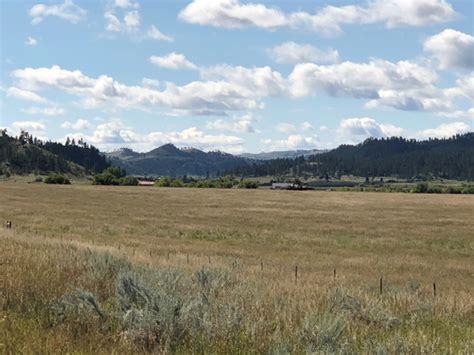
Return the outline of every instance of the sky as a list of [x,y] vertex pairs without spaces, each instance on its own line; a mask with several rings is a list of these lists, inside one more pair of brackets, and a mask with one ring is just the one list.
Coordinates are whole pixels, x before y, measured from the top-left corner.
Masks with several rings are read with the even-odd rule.
[[15,135],[23,129],[40,138],[63,141],[67,138],[82,138],[105,152],[125,147],[145,152],[165,143],[233,153],[304,149],[330,149],[342,144],[356,144],[370,137],[403,136],[409,138],[447,137],[474,130],[474,3],[470,0],[339,0],[335,1],[193,0],[146,0],[50,1],[0,0],[1,23],[0,72],[0,127]]

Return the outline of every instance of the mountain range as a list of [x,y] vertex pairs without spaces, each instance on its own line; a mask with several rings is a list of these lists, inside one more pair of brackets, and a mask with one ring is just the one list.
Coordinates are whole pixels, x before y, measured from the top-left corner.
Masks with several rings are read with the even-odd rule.
[[130,174],[136,175],[173,176],[181,176],[185,175],[198,176],[220,175],[221,172],[228,171],[236,167],[249,164],[247,159],[218,151],[205,152],[194,148],[178,148],[172,144],[166,144],[164,145],[145,153],[139,153],[127,148],[125,148],[105,154],[111,163],[124,169]]
[[310,149],[312,150],[295,150],[279,151],[275,151],[256,153],[243,153],[238,156],[249,159],[258,160],[268,160],[286,158],[290,158],[290,159],[302,156],[307,157],[314,155],[321,154],[327,152],[327,150]]

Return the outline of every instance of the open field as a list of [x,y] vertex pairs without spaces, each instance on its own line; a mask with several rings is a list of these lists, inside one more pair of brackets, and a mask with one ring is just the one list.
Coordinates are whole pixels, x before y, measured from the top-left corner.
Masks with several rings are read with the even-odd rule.
[[[5,282],[0,295],[2,346],[6,352],[113,352],[160,351],[171,352],[234,352],[277,353],[315,351],[346,353],[356,352],[465,353],[474,352],[474,217],[474,195],[437,195],[340,192],[194,189],[171,189],[74,185],[68,186],[16,183],[0,182],[0,220],[13,220],[13,230],[0,230],[0,261]],[[123,288],[143,290],[147,307],[125,292]],[[167,309],[161,302],[165,299],[173,303],[171,315],[159,315]],[[77,294],[76,288],[91,292],[95,301]],[[131,321],[130,310],[139,311]],[[383,289],[380,295],[380,278],[383,274]],[[127,288],[124,279],[135,286]],[[93,302],[102,310],[95,312]]]

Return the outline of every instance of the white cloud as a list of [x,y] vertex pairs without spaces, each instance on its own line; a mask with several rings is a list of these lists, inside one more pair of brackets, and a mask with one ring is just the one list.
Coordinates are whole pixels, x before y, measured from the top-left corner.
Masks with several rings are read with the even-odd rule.
[[334,63],[339,61],[339,54],[337,50],[332,49],[322,50],[308,44],[300,44],[293,42],[286,42],[267,50],[268,53],[273,60],[278,63],[293,64],[303,63],[307,62],[319,64],[328,63]]
[[466,133],[470,131],[473,131],[473,127],[468,125],[463,122],[455,122],[451,123],[443,124],[435,128],[422,130],[419,134],[422,138],[448,138],[453,136],[457,134],[461,134]]
[[31,46],[36,46],[38,42],[35,38],[29,36],[25,42],[26,45]]
[[437,114],[440,116],[458,119],[463,119],[465,118],[474,120],[474,108],[470,108],[466,110],[457,110],[449,112],[441,112]]
[[251,114],[246,114],[242,116],[235,119],[231,121],[227,121],[220,119],[213,121],[207,122],[206,127],[208,129],[226,131],[238,133],[252,133],[257,132],[253,126],[254,119]]
[[17,88],[18,87],[11,87],[7,89],[6,94],[7,97],[12,97],[23,100],[28,101],[39,103],[47,103],[48,101],[44,98],[34,92]]
[[240,66],[220,65],[199,70],[202,78],[208,80],[224,80],[239,88],[244,96],[249,97],[254,97],[281,96],[286,94],[287,90],[287,85],[286,81],[279,72],[272,70],[269,66],[261,67],[247,68]]
[[106,30],[112,32],[121,32],[122,30],[122,25],[120,21],[116,15],[112,12],[108,11],[104,13],[104,18],[106,21]]
[[181,20],[189,23],[219,27],[230,28],[239,28],[249,26],[254,26],[267,29],[273,29],[288,25],[288,20],[281,11],[267,7],[261,4],[242,4],[237,0],[215,0],[211,1],[205,0],[195,0],[186,6],[178,15]]
[[74,4],[72,0],[66,0],[61,4],[52,5],[38,4],[33,6],[29,11],[29,15],[32,19],[31,23],[35,25],[43,21],[45,17],[52,16],[58,17],[67,21],[71,23],[75,24],[85,19],[87,12],[80,7]]
[[26,68],[13,71],[12,75],[18,86],[25,90],[38,91],[48,89],[53,89],[68,93],[83,98],[81,105],[86,108],[127,109],[143,109],[149,106],[162,106],[191,113],[206,114],[224,114],[228,111],[249,110],[259,107],[256,100],[258,93],[250,92],[248,88],[241,88],[238,83],[219,81],[195,81],[183,86],[178,86],[172,83],[167,83],[164,89],[160,91],[146,87],[125,85],[116,81],[112,78],[105,75],[94,78],[88,77],[78,70],[74,71],[65,70],[56,65],[50,68]]
[[474,36],[450,29],[447,29],[438,34],[428,38],[424,43],[424,50],[430,53],[439,61],[440,67],[444,69],[451,68],[456,68],[474,69]]
[[35,132],[44,132],[45,128],[46,128],[44,124],[40,122],[34,121],[16,121],[12,123],[13,127],[18,130],[24,130],[30,132],[30,133]]
[[33,115],[54,116],[58,116],[62,115],[66,112],[63,108],[57,107],[37,108],[39,107],[31,107],[27,109],[21,109],[22,112],[28,114]]
[[170,36],[164,34],[160,31],[158,29],[156,26],[152,25],[147,32],[147,37],[151,39],[165,41],[169,42],[173,42],[174,40],[174,38]]
[[179,54],[175,52],[173,52],[163,56],[151,56],[149,59],[152,64],[163,67],[169,69],[189,69],[194,70],[198,67],[193,63],[187,60],[183,54]]
[[296,126],[292,124],[288,123],[279,123],[277,126],[277,131],[283,133],[295,133],[297,130]]
[[124,23],[126,27],[130,30],[136,30],[140,25],[140,16],[138,12],[139,11],[129,11],[131,12],[127,12],[124,17]]
[[345,62],[338,64],[324,66],[310,63],[300,64],[296,65],[289,77],[293,96],[299,97],[312,95],[316,90],[320,90],[332,96],[348,96],[358,98],[379,98],[379,90],[406,90],[412,88],[422,88],[434,84],[437,79],[437,75],[430,70],[408,61],[401,61],[394,63],[382,60],[373,60],[368,63],[361,63]]
[[378,138],[395,136],[399,136],[405,131],[401,128],[388,124],[381,124],[371,118],[364,117],[360,118],[349,118],[341,121],[337,130],[340,135],[351,142],[358,142],[370,137]]
[[270,150],[286,150],[309,149],[313,149],[317,147],[319,143],[318,137],[315,135],[308,136],[304,136],[300,134],[291,134],[285,139],[280,140],[276,140],[268,139],[262,140],[262,143],[266,145]]
[[310,131],[314,130],[314,129],[313,125],[309,122],[306,121],[304,122],[300,125],[301,130],[304,131]]
[[131,8],[139,8],[139,4],[135,2],[128,0],[115,0],[114,2],[114,6],[117,7],[124,9]]
[[70,134],[68,136],[77,138],[82,138],[101,149],[109,150],[127,146],[139,151],[145,151],[167,143],[171,143],[180,146],[192,146],[198,148],[207,150],[240,151],[242,150],[243,140],[235,136],[207,134],[195,127],[190,127],[181,131],[159,132],[152,132],[143,135],[138,133],[118,120],[114,120],[97,125],[92,135],[85,135],[80,133]]
[[142,80],[142,84],[143,86],[148,88],[159,87],[160,83],[160,81],[159,80],[147,78],[143,78]]
[[239,28],[252,26],[270,30],[283,27],[299,28],[300,27],[325,34],[336,34],[342,31],[341,26],[349,24],[366,24],[383,23],[388,28],[404,26],[422,26],[443,23],[454,19],[456,14],[451,5],[444,0],[369,0],[365,6],[354,5],[342,6],[327,6],[313,14],[302,11],[291,13],[285,13],[276,8],[268,7],[262,4],[243,4],[238,0],[194,0],[179,13],[179,19],[189,23],[228,28]]
[[67,129],[80,130],[90,129],[90,124],[88,120],[84,119],[79,119],[75,122],[72,122],[66,121],[61,124],[61,128]]

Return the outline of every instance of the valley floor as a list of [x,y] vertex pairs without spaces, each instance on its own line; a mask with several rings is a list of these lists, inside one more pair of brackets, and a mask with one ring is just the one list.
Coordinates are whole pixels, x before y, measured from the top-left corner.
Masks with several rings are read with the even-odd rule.
[[247,353],[354,352],[468,353],[474,351],[474,268],[474,196],[344,192],[194,189],[89,186],[85,185],[54,186],[8,182],[0,182],[0,221],[11,220],[14,228],[0,230],[0,262],[5,281],[0,297],[1,315],[0,331],[7,336],[0,343],[2,352],[165,352]]

